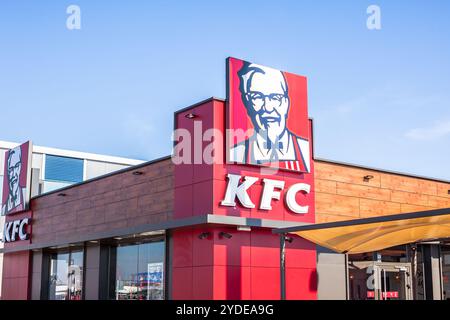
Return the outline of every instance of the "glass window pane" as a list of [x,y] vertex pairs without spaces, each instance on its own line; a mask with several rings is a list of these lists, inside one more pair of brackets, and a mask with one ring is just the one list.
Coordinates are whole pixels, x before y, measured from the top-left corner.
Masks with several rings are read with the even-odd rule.
[[66,182],[74,182],[74,183],[83,181],[83,172],[84,160],[82,159],[63,157],[50,155],[46,155],[45,166],[45,180],[59,181]]
[[54,254],[51,259],[51,266],[49,283],[49,300],[66,300],[68,291],[68,264],[69,254]]
[[83,251],[76,251],[71,253],[70,259],[69,272],[69,300],[81,300],[82,296],[83,278]]
[[117,247],[116,270],[116,299],[123,300],[123,299],[144,300],[159,300],[164,299],[164,263],[165,245],[163,241]]
[[139,267],[138,271],[140,276],[142,279],[141,287],[143,288],[143,299],[150,300],[162,300],[164,297],[163,293],[164,285],[164,248],[165,250],[164,242],[154,242],[140,245],[139,248]]
[[442,273],[443,295],[443,299],[446,300],[450,300],[450,280],[449,282],[450,276],[450,246],[443,246],[441,247],[442,257]]
[[116,299],[123,300],[136,299],[137,291],[137,285],[135,280],[137,273],[138,250],[138,246],[124,246],[117,248],[116,276]]
[[351,263],[349,266],[349,286],[350,300],[370,300],[374,299],[375,295],[374,288],[375,290],[374,275],[374,270],[373,265],[366,264],[362,263]]

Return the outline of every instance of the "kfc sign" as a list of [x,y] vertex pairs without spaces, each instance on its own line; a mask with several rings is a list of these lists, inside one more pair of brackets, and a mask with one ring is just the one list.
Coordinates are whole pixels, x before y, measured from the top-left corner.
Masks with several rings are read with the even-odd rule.
[[311,141],[308,118],[306,78],[260,65],[229,57],[227,68],[228,73],[227,86],[228,114],[228,130],[232,133],[227,142],[227,159],[229,163],[257,165],[306,173],[311,173]]
[[[220,202],[222,206],[236,207],[236,198],[242,206],[246,208],[255,208],[255,205],[250,198],[247,192],[260,178],[246,176],[242,178],[240,175],[228,174],[228,184],[226,190],[224,199]],[[259,210],[272,210],[272,200],[280,200],[281,194],[285,187],[285,182],[281,180],[263,178],[263,189],[259,206]],[[290,211],[297,214],[306,214],[309,210],[309,206],[298,203],[295,196],[300,192],[306,194],[310,194],[311,187],[309,184],[301,183],[296,183],[289,187],[285,195],[285,202]]]
[[6,222],[5,223],[3,232],[3,236],[2,240],[4,243],[13,242],[20,240],[28,240],[29,238],[28,226],[30,226],[31,220],[30,218],[25,218],[23,219]]
[[28,211],[31,188],[31,167],[32,147],[32,143],[29,141],[8,151],[7,151],[5,155],[4,171],[2,200],[1,207],[1,215],[8,215],[26,210]]

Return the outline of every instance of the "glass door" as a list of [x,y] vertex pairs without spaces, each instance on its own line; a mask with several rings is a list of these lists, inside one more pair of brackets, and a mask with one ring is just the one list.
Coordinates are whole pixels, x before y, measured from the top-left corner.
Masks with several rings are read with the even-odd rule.
[[52,254],[50,266],[49,289],[49,300],[66,300],[67,296],[68,271],[68,267],[69,253],[55,253],[57,254]]
[[83,276],[83,250],[73,250],[75,251],[53,253],[51,256],[50,266],[49,287],[49,300],[82,300]]
[[411,270],[410,264],[382,263],[377,263],[374,265],[375,285],[374,298],[378,300],[412,300]]
[[68,269],[68,300],[82,300],[83,271],[83,251],[75,251],[70,253],[70,257]]

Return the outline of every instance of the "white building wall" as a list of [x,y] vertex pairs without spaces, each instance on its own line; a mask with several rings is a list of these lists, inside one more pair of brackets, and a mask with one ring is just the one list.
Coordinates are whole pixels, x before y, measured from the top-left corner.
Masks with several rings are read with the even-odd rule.
[[123,169],[127,167],[126,165],[103,162],[92,160],[87,160],[85,161],[86,169],[85,167],[86,173],[86,179],[90,179],[106,174]]

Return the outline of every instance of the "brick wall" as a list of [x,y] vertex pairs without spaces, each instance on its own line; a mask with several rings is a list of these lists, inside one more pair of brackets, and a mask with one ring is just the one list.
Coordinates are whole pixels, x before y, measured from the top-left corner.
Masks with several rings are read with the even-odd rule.
[[[363,169],[321,161],[316,161],[315,175],[316,193],[316,223],[337,221],[419,211],[450,207],[450,196],[448,192],[450,188],[450,183],[446,183]],[[375,177],[367,182],[362,178],[367,175]]]
[[61,191],[67,196],[58,196],[59,192],[33,199],[31,205],[33,212],[33,229],[32,243],[37,244],[52,241],[63,241],[73,235],[81,236],[85,234],[89,234],[145,224],[162,222],[171,219],[173,208],[173,165],[170,158],[136,169],[144,174],[140,175],[133,175],[133,169],[86,183]]

